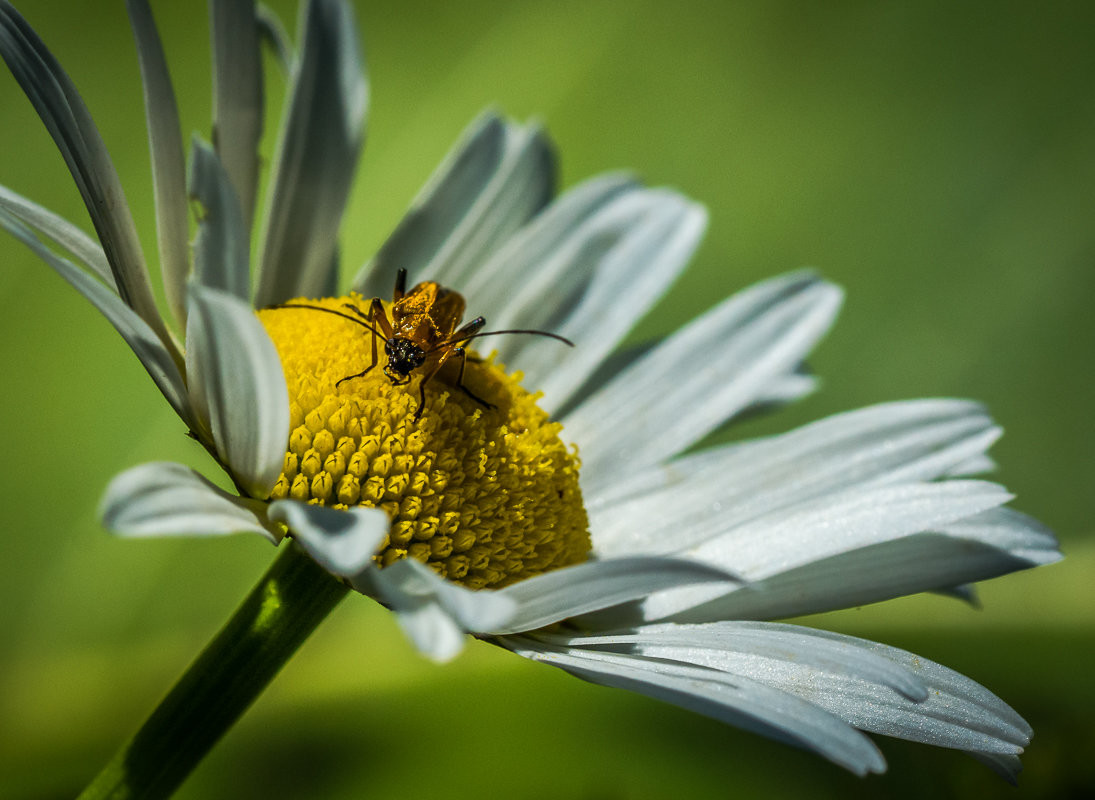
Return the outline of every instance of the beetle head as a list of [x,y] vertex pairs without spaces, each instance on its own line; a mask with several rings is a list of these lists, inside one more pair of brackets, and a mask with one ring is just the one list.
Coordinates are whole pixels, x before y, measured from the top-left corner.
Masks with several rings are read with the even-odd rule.
[[425,353],[420,347],[405,337],[395,336],[385,341],[385,352],[388,358],[388,364],[384,367],[384,371],[394,385],[406,384],[410,379],[410,373],[422,365],[426,358]]

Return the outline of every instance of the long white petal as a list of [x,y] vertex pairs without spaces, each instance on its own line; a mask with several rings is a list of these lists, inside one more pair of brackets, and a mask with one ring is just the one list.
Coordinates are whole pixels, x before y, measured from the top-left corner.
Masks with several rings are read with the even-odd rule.
[[189,180],[189,193],[202,207],[198,232],[194,242],[195,280],[202,285],[229,293],[243,301],[250,301],[249,253],[249,237],[240,204],[228,174],[212,148],[195,136],[192,141]]
[[572,647],[619,649],[616,645],[628,645],[632,652],[652,656],[662,655],[672,660],[701,665],[735,673],[733,658],[742,655],[797,663],[808,669],[830,674],[851,675],[878,685],[888,687],[912,702],[921,702],[928,697],[928,688],[918,674],[886,657],[860,646],[863,640],[830,636],[812,629],[793,625],[747,621],[735,621],[695,625],[663,624],[643,626],[634,630],[574,636],[544,633],[538,636],[548,641]]
[[415,199],[396,230],[354,280],[353,288],[367,296],[390,297],[397,270],[406,269],[412,281],[435,280],[464,293],[478,268],[508,237],[546,206],[555,188],[555,157],[549,141],[536,125],[519,125],[488,112],[475,119]]
[[253,217],[260,161],[258,146],[263,132],[264,112],[263,78],[259,39],[259,26],[254,0],[213,0],[210,5],[213,50],[214,94],[214,124],[216,151],[239,201],[245,228],[248,234]]
[[192,536],[219,536],[245,532],[260,534],[276,544],[281,537],[280,530],[266,520],[262,503],[232,495],[218,488],[192,469],[176,463],[154,462],[132,468],[114,477],[106,491],[99,510],[104,527],[119,535],[127,537]]
[[726,622],[703,625],[657,625],[626,632],[584,636],[546,635],[541,638],[559,646],[617,650],[624,646],[632,654],[709,668],[725,674],[730,682],[745,677],[795,695],[864,730],[939,746],[988,753],[1017,755],[1029,741],[1031,728],[1012,708],[979,684],[947,668],[907,652],[853,637],[786,624],[750,622]]
[[1054,536],[1033,519],[1006,508],[995,508],[966,519],[939,526],[939,531],[918,532],[824,556],[750,583],[721,597],[707,596],[685,589],[653,597],[644,604],[644,619],[670,618],[697,622],[724,619],[773,619],[865,604],[923,591],[940,590],[1059,560],[1060,556]]
[[111,267],[120,296],[158,336],[177,364],[181,359],[157,309],[136,231],[118,176],[100,135],[83,101],[70,78],[31,27],[6,0],[0,0],[0,54],[32,103],[63,156],[83,199]]
[[291,500],[279,500],[269,504],[269,518],[288,525],[294,537],[319,564],[336,575],[347,577],[355,575],[370,565],[373,557],[382,544],[390,526],[390,521],[384,512],[374,508],[358,507],[342,510]]
[[[591,277],[597,254],[591,247],[586,247],[587,259],[580,263],[577,259],[581,252],[574,244],[579,231],[585,230],[611,206],[625,196],[644,191],[632,176],[621,173],[608,173],[586,180],[565,192],[524,225],[474,271],[461,289],[487,317],[490,328],[539,327],[554,323],[586,287]],[[501,346],[506,340],[493,340],[488,349]],[[599,223],[598,229],[607,233],[605,223]],[[528,294],[535,298],[529,303]]]
[[31,228],[65,250],[117,294],[117,286],[102,247],[76,226],[53,212],[0,184],[0,207]]
[[[566,230],[543,229],[561,237],[554,248],[546,248],[543,241],[533,238],[528,253],[518,249],[503,255],[516,261],[532,258],[523,271],[531,277],[513,288],[492,322],[492,328],[544,328],[572,340],[576,347],[570,351],[546,337],[510,336],[495,343],[504,361],[525,373],[527,382],[543,391],[545,408],[558,408],[585,382],[676,279],[690,259],[706,228],[706,209],[669,190],[636,188],[618,193],[592,215]],[[560,201],[561,215],[569,210]]]
[[631,690],[819,754],[859,775],[885,771],[885,760],[871,740],[835,715],[786,691],[778,690],[750,678],[726,675],[713,669],[647,659],[630,655],[556,646],[528,637],[514,637],[499,640],[503,646],[524,657],[555,666],[593,683]]
[[774,511],[855,487],[876,487],[903,482],[941,478],[980,454],[998,438],[1001,432],[979,404],[956,400],[920,400],[879,405],[836,415],[775,437],[705,450],[638,473],[587,499],[595,550],[600,554],[664,552],[698,542],[714,528],[725,530]]
[[945,525],[1008,502],[1013,496],[996,484],[972,480],[955,480],[942,483],[913,483],[836,493],[802,505],[780,510],[740,526],[729,526],[725,533],[710,537],[681,551],[682,555],[711,563],[721,564],[757,579],[834,554]]
[[277,351],[250,306],[228,294],[192,283],[190,287],[190,310],[187,329],[187,371],[191,398],[202,419],[206,420],[218,454],[245,491],[257,498],[267,498],[282,469],[289,430],[288,390]]
[[293,89],[281,130],[266,223],[256,306],[265,307],[299,296],[316,296],[331,283],[330,272],[337,236],[364,135],[369,91],[357,37],[357,23],[351,6],[341,0],[312,0],[306,8],[302,52],[294,71]]
[[181,419],[193,430],[198,430],[198,418],[191,405],[184,380],[174,360],[162,341],[144,320],[111,289],[67,260],[57,255],[43,245],[19,220],[0,207],[0,225],[25,244],[40,258],[47,263],[103,313],[135,353],[150,376]]
[[833,321],[843,296],[838,288],[807,274],[797,273],[761,283],[730,298],[679,331],[619,374],[614,380],[590,397],[564,419],[567,437],[582,443],[583,490],[595,495],[598,487],[672,457],[767,393],[767,387],[795,369]]
[[189,230],[187,212],[185,166],[181,131],[176,99],[161,42],[147,0],[127,0],[127,8],[136,43],[142,78],[153,178],[160,264],[167,302],[179,324],[186,324],[185,285],[189,270],[188,245]]
[[650,557],[636,557],[587,562],[553,571],[524,580],[497,591],[498,595],[511,599],[516,603],[517,611],[504,627],[476,631],[481,633],[506,634],[539,628],[572,617],[610,607],[666,589],[697,584],[727,585],[740,583],[736,577],[724,570],[687,560]]

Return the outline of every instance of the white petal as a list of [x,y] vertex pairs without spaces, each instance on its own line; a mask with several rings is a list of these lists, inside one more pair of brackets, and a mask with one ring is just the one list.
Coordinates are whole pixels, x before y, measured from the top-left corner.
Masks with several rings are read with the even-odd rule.
[[982,543],[1006,551],[1017,558],[1027,560],[1032,566],[1052,563],[1062,558],[1057,540],[1052,531],[1034,518],[1009,508],[995,508],[973,517],[966,518],[942,527],[941,531],[948,535]]
[[444,662],[456,656],[463,647],[465,633],[503,628],[516,612],[516,603],[511,599],[491,590],[473,591],[444,580],[424,564],[412,559],[404,559],[381,570],[367,569],[351,580],[355,589],[378,599],[397,614],[400,625],[419,651],[433,660]]
[[986,449],[1001,433],[979,404],[954,400],[922,400],[884,404],[833,416],[779,436],[706,450],[639,473],[590,497],[587,504],[596,552],[603,554],[670,551],[700,541],[714,528],[724,530],[776,510],[855,487],[875,487],[910,481],[932,480],[946,475]]
[[244,532],[258,533],[276,544],[281,536],[279,529],[265,520],[262,503],[232,495],[216,487],[201,475],[179,463],[155,462],[137,466],[116,476],[107,487],[99,512],[104,526],[116,534],[127,537],[154,537],[172,535],[217,536]]
[[359,507],[342,510],[291,500],[279,500],[269,504],[269,518],[289,526],[293,536],[318,563],[331,572],[342,577],[351,577],[371,565],[373,557],[381,546],[390,527],[390,522],[386,514],[378,509]]
[[568,438],[582,444],[583,489],[593,495],[603,485],[671,457],[768,393],[768,387],[796,368],[833,321],[842,299],[839,288],[802,273],[770,280],[735,295],[679,331],[636,362],[564,418]]
[[186,356],[191,398],[202,419],[207,420],[218,454],[245,491],[259,499],[267,497],[282,469],[289,430],[288,390],[277,352],[257,317],[249,306],[233,296],[191,283]]
[[750,678],[735,676],[731,679],[718,671],[688,665],[650,660],[628,655],[554,646],[525,636],[500,640],[502,645],[527,658],[556,666],[576,676],[601,685],[629,689],[777,740],[813,751],[857,774],[885,771],[885,761],[871,740],[834,715],[787,692],[774,689]]
[[[689,261],[706,227],[706,209],[669,190],[633,188],[617,192],[590,217],[576,220],[568,231],[561,226],[533,223],[527,244],[498,254],[519,265],[528,278],[513,287],[491,322],[493,328],[545,329],[574,341],[574,350],[562,350],[559,343],[545,337],[511,336],[496,342],[502,360],[525,373],[527,383],[543,392],[545,408],[558,408],[584,383],[670,286]],[[559,238],[554,247],[547,247],[540,234]],[[558,214],[567,215],[571,209],[560,201]]]
[[212,32],[214,85],[214,124],[216,152],[229,178],[240,205],[248,241],[254,207],[260,161],[258,147],[263,132],[264,106],[262,65],[259,44],[259,29],[254,0],[214,0],[209,4]]
[[632,631],[599,633],[577,636],[541,634],[545,640],[572,647],[619,649],[614,645],[630,645],[630,652],[700,665],[735,673],[735,658],[742,655],[791,662],[819,672],[852,676],[892,689],[911,701],[920,702],[928,697],[927,687],[917,674],[886,657],[860,646],[862,640],[827,635],[809,628],[783,624],[743,621],[690,625],[666,624],[644,626]]
[[986,474],[993,472],[997,469],[997,464],[991,457],[985,454],[976,455],[956,465],[948,470],[947,475],[953,477],[967,477]]
[[959,584],[986,579],[1057,560],[1061,557],[1052,535],[1032,519],[1006,508],[997,508],[958,522],[939,526],[939,531],[921,532],[830,555],[753,582],[722,597],[684,596],[688,589],[652,598],[644,610],[645,619],[655,619],[670,615],[683,622],[734,618],[770,619],[856,606],[923,591],[944,590]]
[[76,226],[54,213],[4,186],[0,186],[0,207],[25,224],[62,248],[93,272],[96,277],[117,293],[116,283],[102,247]]
[[83,101],[69,77],[35,32],[8,2],[0,3],[0,54],[32,103],[63,156],[83,199],[111,267],[120,296],[158,336],[176,361],[180,360],[156,306],[136,231],[118,176],[100,135]]
[[366,296],[390,297],[398,269],[406,269],[412,281],[435,280],[462,292],[478,268],[505,240],[546,205],[554,192],[555,160],[551,145],[537,126],[512,123],[488,111],[473,122],[413,202],[405,217],[372,261],[365,266],[355,280],[353,288]]
[[163,342],[141,317],[112,290],[67,260],[58,256],[44,246],[19,220],[0,207],[0,225],[25,244],[40,258],[47,263],[103,313],[135,353],[164,396],[185,423],[193,430],[198,430],[198,420],[189,400],[185,383],[175,361]]
[[695,626],[662,625],[642,628],[630,633],[580,637],[550,636],[545,640],[566,647],[618,649],[626,645],[630,653],[652,659],[675,661],[720,671],[731,682],[744,677],[795,695],[835,715],[859,729],[944,747],[1017,755],[1030,740],[1030,727],[1006,703],[977,683],[949,669],[908,652],[853,637],[790,625],[749,622],[729,622]]
[[189,178],[189,195],[201,205],[197,234],[194,241],[195,280],[202,285],[226,292],[246,302],[250,300],[249,253],[249,236],[240,205],[227,173],[212,149],[196,136],[192,138]]
[[295,66],[292,96],[283,122],[267,216],[256,305],[261,308],[301,296],[315,296],[332,281],[329,273],[345,206],[364,135],[369,90],[357,37],[357,24],[351,6],[340,0],[315,0],[306,6],[302,54]]
[[815,561],[823,557],[944,525],[1008,502],[1013,496],[996,484],[971,480],[956,480],[943,483],[918,483],[854,490],[817,499],[801,506],[782,509],[741,526],[737,526],[681,551],[685,556],[738,569],[752,578],[759,579],[786,569]]
[[805,364],[797,366],[797,371],[790,372],[776,377],[760,392],[751,405],[744,410],[742,414],[767,411],[772,408],[792,403],[816,391],[819,384],[818,377],[804,372]]
[[[608,207],[615,204],[623,197],[642,190],[633,177],[619,173],[607,173],[587,180],[568,190],[523,226],[471,274],[461,289],[487,315],[492,328],[536,327],[555,322],[572,303],[572,298],[584,291],[591,277],[596,253],[587,248],[587,261],[578,264],[574,238]],[[539,303],[528,303],[526,297],[530,293],[538,297]],[[529,319],[530,312],[538,315],[536,319]],[[499,346],[506,340],[494,340]]]
[[539,628],[574,616],[607,608],[666,589],[699,583],[722,585],[740,583],[735,576],[723,570],[706,565],[679,559],[636,557],[587,562],[553,571],[521,581],[498,591],[498,595],[514,600],[518,610],[504,627],[478,631],[483,633],[506,634]]
[[168,304],[179,323],[186,324],[185,285],[189,270],[188,238],[189,234],[184,154],[176,99],[159,36],[147,0],[127,0],[127,8],[136,43],[142,77],[152,168],[160,265]]

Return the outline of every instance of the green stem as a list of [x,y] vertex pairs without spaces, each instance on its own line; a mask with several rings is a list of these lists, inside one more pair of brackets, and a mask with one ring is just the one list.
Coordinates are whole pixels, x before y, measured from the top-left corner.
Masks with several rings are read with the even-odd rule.
[[168,798],[219,739],[234,724],[309,635],[347,593],[349,588],[323,569],[291,541],[283,543],[282,552],[242,604],[131,740],[124,745],[80,796],[79,800],[150,798]]

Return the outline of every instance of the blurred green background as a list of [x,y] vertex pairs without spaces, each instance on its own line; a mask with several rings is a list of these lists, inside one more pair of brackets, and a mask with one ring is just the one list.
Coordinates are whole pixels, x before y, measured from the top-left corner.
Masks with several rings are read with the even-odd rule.
[[[1095,784],[1092,667],[1095,562],[1090,498],[1095,484],[1091,301],[1095,287],[1095,52],[1090,4],[905,3],[403,2],[357,3],[373,84],[370,134],[342,236],[346,280],[378,245],[464,125],[485,106],[543,119],[560,147],[564,186],[606,169],[632,168],[653,184],[674,185],[709,206],[712,226],[692,268],[636,333],[636,339],[665,333],[749,282],[806,264],[847,288],[846,310],[810,363],[825,381],[819,393],[794,407],[734,429],[736,437],[780,431],[830,413],[881,401],[923,396],[968,396],[985,402],[1008,432],[994,451],[1016,505],[1057,529],[1068,557],[1063,564],[986,583],[981,611],[936,596],[914,597],[807,621],[914,650],[982,681],[1029,719],[1037,731],[1016,790],[964,755],[880,738],[891,769],[860,781],[817,758],[628,693],[598,688],[476,643],[453,664],[437,667],[414,655],[388,616],[362,597],[344,603],[181,791],[183,798],[479,796],[625,798],[693,796],[1078,796]],[[92,307],[16,243],[0,243],[0,431],[5,447],[0,495],[6,515],[0,551],[0,797],[71,797],[135,728],[271,561],[270,547],[259,540],[122,542],[101,532],[95,507],[110,476],[143,460],[168,459],[209,467],[122,341]],[[148,254],[156,248],[140,83],[123,3],[26,1],[20,7],[77,81],[115,158]],[[91,229],[80,199],[49,137],[6,70],[0,80],[0,181]],[[155,3],[187,131],[209,132],[207,12],[203,3]],[[294,5],[273,4],[292,28]],[[271,96],[279,98],[283,79],[271,73]]]

